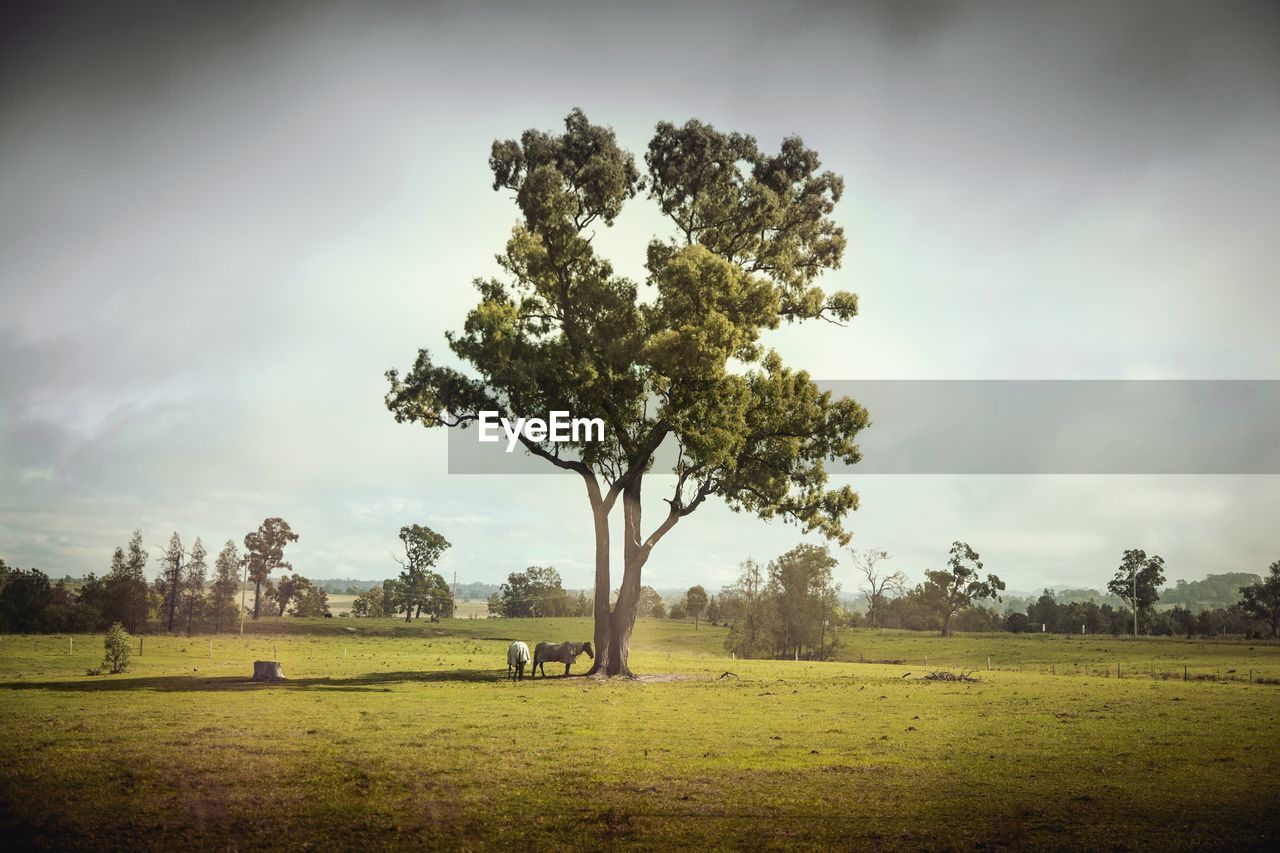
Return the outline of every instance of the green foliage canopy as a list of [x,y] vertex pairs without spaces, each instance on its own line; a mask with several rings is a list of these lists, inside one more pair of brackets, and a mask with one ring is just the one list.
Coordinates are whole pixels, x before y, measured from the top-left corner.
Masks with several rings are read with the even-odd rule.
[[[861,457],[853,438],[869,421],[861,405],[819,390],[804,371],[790,370],[760,336],[781,323],[818,319],[845,322],[858,311],[853,293],[826,293],[814,283],[823,271],[838,268],[846,240],[830,216],[844,186],[797,137],[785,139],[778,154],[763,153],[750,135],[722,132],[699,121],[658,124],[645,158],[645,178],[609,128],[591,124],[579,109],[567,116],[563,135],[529,129],[517,140],[495,141],[490,158],[494,189],[512,192],[521,217],[498,260],[505,275],[475,282],[480,300],[446,342],[465,371],[437,362],[425,348],[405,375],[389,370],[386,404],[399,422],[466,427],[488,409],[510,417],[556,410],[604,420],[606,441],[563,444],[520,437],[526,451],[583,477],[596,526],[596,669],[626,673],[627,640],[638,608],[641,569],[658,540],[711,496],[762,518],[780,518],[846,543],[843,517],[858,505],[851,488],[827,488],[826,459],[854,463]],[[610,226],[626,202],[645,189],[674,226],[675,235],[648,243],[643,286],[619,275],[593,248],[594,226]],[[665,442],[676,450],[667,513],[653,529],[643,530],[640,511],[641,482]],[[624,508],[624,573],[617,604],[610,611],[609,516],[621,495]]]

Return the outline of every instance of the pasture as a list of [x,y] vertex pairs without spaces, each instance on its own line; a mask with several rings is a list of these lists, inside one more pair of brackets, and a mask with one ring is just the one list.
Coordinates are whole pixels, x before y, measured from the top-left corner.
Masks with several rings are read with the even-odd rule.
[[[1280,677],[1280,645],[1265,643],[966,635],[951,637],[843,631],[839,661],[732,661],[722,650],[723,628],[642,620],[637,627],[631,664],[648,678],[633,682],[564,678],[505,681],[505,650],[510,639],[588,640],[590,620],[449,620],[437,625],[392,620],[264,620],[242,639],[210,638],[147,637],[128,675],[86,676],[101,657],[101,638],[45,636],[0,637],[0,826],[8,839],[36,846],[220,847],[295,846],[556,847],[789,846],[1138,848],[1263,847],[1276,836],[1280,798],[1280,685],[1249,683],[1241,672]],[[266,686],[246,682],[253,658],[279,658],[290,681]],[[928,667],[976,670],[977,683],[924,681]],[[1181,666],[1222,679],[1181,681]]]

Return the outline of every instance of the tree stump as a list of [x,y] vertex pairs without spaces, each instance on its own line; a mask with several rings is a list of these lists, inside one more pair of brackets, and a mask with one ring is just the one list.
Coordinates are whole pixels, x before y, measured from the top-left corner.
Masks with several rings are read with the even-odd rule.
[[256,660],[253,664],[254,669],[252,681],[260,681],[269,682],[286,680],[281,668],[281,664],[277,661],[266,661]]

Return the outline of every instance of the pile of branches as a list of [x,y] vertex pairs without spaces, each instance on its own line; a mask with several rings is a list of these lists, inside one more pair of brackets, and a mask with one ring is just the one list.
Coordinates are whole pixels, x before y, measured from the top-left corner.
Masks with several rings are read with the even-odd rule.
[[971,672],[966,672],[956,673],[948,671],[932,671],[927,675],[923,677],[924,680],[937,681],[960,682],[979,682],[978,678],[972,676]]

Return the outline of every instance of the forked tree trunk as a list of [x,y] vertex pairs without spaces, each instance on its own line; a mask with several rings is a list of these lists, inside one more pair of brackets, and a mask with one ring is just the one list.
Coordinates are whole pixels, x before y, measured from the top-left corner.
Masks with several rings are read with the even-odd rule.
[[609,534],[608,516],[612,503],[601,497],[598,484],[593,477],[585,477],[595,524],[596,552],[595,631],[596,658],[587,675],[636,677],[629,667],[629,644],[637,613],[641,589],[641,573],[654,544],[675,524],[679,516],[674,510],[647,541],[641,538],[641,490],[642,476],[638,475],[627,482],[622,491],[624,526],[624,568],[617,603],[610,609]]
[[629,667],[629,652],[630,640],[636,617],[641,588],[641,571],[647,559],[649,550],[641,546],[641,478],[637,477],[626,485],[622,493],[624,525],[624,571],[618,599],[609,615],[609,638],[608,653],[601,669],[606,676],[636,677]]

